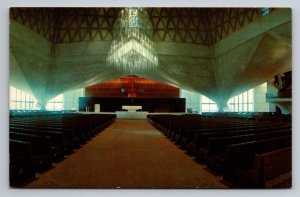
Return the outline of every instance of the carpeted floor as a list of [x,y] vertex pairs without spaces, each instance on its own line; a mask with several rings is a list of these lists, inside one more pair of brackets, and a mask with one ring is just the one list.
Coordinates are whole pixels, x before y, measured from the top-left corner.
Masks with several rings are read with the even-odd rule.
[[28,188],[131,188],[227,188],[224,184],[220,182],[220,177],[216,177],[205,170],[203,166],[197,163],[164,136],[145,120],[118,120],[82,147],[63,161],[55,165],[55,167],[44,173],[37,175],[37,179],[26,186]]

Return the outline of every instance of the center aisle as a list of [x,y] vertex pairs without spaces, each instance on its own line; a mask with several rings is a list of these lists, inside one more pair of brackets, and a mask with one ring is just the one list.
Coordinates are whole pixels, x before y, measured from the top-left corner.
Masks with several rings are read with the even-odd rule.
[[44,173],[37,176],[37,179],[26,186],[28,188],[130,188],[226,188],[226,186],[220,182],[220,178],[213,175],[206,171],[203,166],[198,164],[190,157],[177,147],[155,128],[145,120],[118,120],[82,147],[63,161],[59,163],[52,169]]

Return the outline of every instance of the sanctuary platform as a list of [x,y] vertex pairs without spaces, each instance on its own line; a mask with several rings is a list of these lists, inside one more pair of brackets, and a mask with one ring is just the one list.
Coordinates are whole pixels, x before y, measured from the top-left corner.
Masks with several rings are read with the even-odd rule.
[[147,115],[150,114],[155,115],[164,114],[181,115],[186,113],[171,112],[167,113],[167,112],[154,113],[150,113],[147,111],[117,111],[115,112],[78,112],[81,114],[116,114],[118,120],[119,119],[147,119]]
[[146,111],[116,111],[117,119],[147,119],[148,112]]

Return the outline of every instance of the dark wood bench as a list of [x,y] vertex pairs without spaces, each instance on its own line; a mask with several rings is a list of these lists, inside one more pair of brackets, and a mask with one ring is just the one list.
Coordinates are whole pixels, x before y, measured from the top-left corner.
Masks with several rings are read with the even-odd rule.
[[10,185],[13,186],[19,182],[29,180],[35,178],[35,171],[33,157],[31,145],[31,144],[32,143],[15,140],[10,139],[9,142],[9,155],[10,153],[9,171]]
[[256,154],[261,154],[277,150],[291,146],[291,135],[287,135],[289,136],[278,137],[270,139],[238,144],[228,146],[227,150],[226,155],[217,158],[221,161],[223,160],[222,172],[224,180],[225,180],[235,185],[239,180],[238,175],[238,170],[240,169],[244,170],[248,170],[252,168],[254,164]]
[[34,135],[41,136],[49,136],[51,139],[51,146],[52,144],[51,150],[54,162],[55,161],[59,161],[63,159],[65,154],[65,150],[66,148],[65,146],[64,135],[62,132],[48,131],[41,131],[33,129],[26,129],[20,128],[10,127],[10,131],[12,132],[19,133]]
[[268,181],[269,181],[287,172],[291,171],[292,165],[291,163],[292,161],[291,147],[281,149],[256,155],[255,158],[254,165],[249,169],[239,169],[237,173],[238,181],[237,186],[240,188],[265,188]]
[[35,168],[38,171],[40,171],[48,168],[52,166],[51,144],[51,140],[49,136],[39,136],[26,134],[16,133],[10,132],[10,136],[9,134],[10,139],[27,142],[30,142],[32,150],[33,159]]
[[227,146],[231,144],[235,144],[250,141],[254,141],[267,139],[291,134],[291,131],[288,129],[286,130],[274,132],[254,133],[236,136],[215,138],[209,138],[207,147],[201,148],[197,150],[195,155],[197,160],[201,161],[204,161],[209,157],[225,153]]
[[72,153],[74,148],[79,147],[80,143],[79,137],[75,135],[72,129],[58,128],[60,127],[50,126],[39,126],[24,124],[11,124],[10,127],[15,128],[27,129],[45,132],[59,132],[64,134],[65,148],[65,153],[68,154]]
[[195,143],[197,148],[206,147],[210,138],[227,137],[236,136],[244,134],[249,134],[262,132],[266,132],[270,131],[270,132],[282,129],[290,128],[290,125],[266,125],[264,124],[262,125],[259,124],[255,126],[249,126],[245,127],[243,126],[226,128],[222,127],[211,129],[202,129],[202,131],[197,133],[194,138],[195,139],[194,143]]

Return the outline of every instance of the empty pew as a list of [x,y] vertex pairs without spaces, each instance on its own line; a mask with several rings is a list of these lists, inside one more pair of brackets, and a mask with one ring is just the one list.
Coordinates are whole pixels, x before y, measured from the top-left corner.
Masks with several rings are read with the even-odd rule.
[[291,135],[280,137],[264,140],[256,141],[228,146],[226,155],[218,158],[223,161],[224,165],[223,164],[222,172],[224,180],[232,184],[237,184],[240,179],[238,176],[238,170],[244,170],[246,171],[253,168],[256,155],[265,153],[277,150],[291,146]]
[[253,134],[266,132],[270,132],[277,131],[283,129],[290,129],[290,125],[267,125],[267,126],[263,124],[264,125],[260,125],[248,127],[242,127],[224,128],[204,129],[200,132],[196,133],[196,134],[193,139],[194,139],[193,143],[195,143],[195,147],[198,148],[202,148],[207,146],[210,138],[218,138],[236,136],[249,134]]
[[237,175],[238,179],[237,186],[240,188],[266,188],[268,182],[277,177],[285,173],[291,171],[292,160],[291,147],[281,149],[277,150],[256,155],[255,157],[254,164],[250,169],[238,169]]
[[24,181],[29,180],[35,178],[34,162],[33,157],[32,151],[31,144],[30,142],[26,142],[15,140],[10,139],[9,142],[9,154],[10,158],[9,163],[9,174],[10,182],[12,186],[16,183],[20,181]]
[[64,154],[68,154],[72,153],[74,149],[80,148],[81,144],[84,144],[96,134],[115,121],[116,115],[114,114],[81,114],[56,112],[38,111],[15,111],[10,113],[10,184],[17,187],[19,185],[14,183],[33,179],[36,171],[38,172],[46,170],[52,166],[52,162],[60,160],[64,158]]
[[9,134],[10,139],[27,142],[30,142],[31,145],[33,158],[34,164],[35,169],[38,171],[46,169],[52,166],[52,165],[51,144],[49,136],[39,136],[26,134],[16,133],[10,132],[10,136]]
[[[290,145],[291,133],[291,117],[283,117],[273,113],[234,113],[213,113],[194,116],[170,115],[148,115],[148,121],[152,124],[183,149],[186,149],[189,154],[196,157],[206,163],[207,168],[215,172],[223,174],[224,180],[236,185],[237,173],[237,169],[249,169],[253,167],[253,161],[256,154],[261,154],[279,149]],[[227,157],[229,157],[228,153],[228,147],[237,145],[248,144],[254,144],[254,150],[241,146],[239,147],[240,153],[243,157],[236,157],[237,161],[239,167],[229,164]],[[278,122],[273,122],[275,117]]]
[[196,152],[195,156],[197,160],[202,161],[204,161],[209,157],[225,153],[226,149],[227,146],[231,144],[241,143],[242,142],[253,141],[262,140],[270,138],[278,137],[291,134],[291,131],[288,129],[285,130],[273,132],[253,133],[248,133],[241,135],[226,137],[209,138],[208,142],[207,147],[199,148]]
[[27,124],[12,124],[11,123],[10,128],[16,128],[32,130],[36,131],[47,132],[56,132],[63,133],[64,135],[65,153],[68,154],[72,153],[74,148],[79,147],[79,137],[74,134],[73,130],[69,129],[62,128],[51,126],[38,126]]
[[64,158],[66,146],[65,148],[64,134],[62,132],[46,131],[42,131],[31,129],[26,129],[20,128],[10,127],[10,131],[12,132],[19,133],[34,135],[41,136],[49,136],[51,139],[51,150],[53,158],[54,161],[58,161]]

